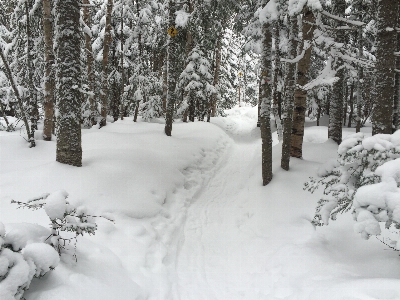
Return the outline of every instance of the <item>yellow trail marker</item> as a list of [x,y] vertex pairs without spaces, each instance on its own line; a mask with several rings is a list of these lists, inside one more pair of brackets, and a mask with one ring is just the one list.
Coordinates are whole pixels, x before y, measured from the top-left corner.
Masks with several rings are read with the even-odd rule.
[[177,35],[178,31],[174,26],[171,26],[167,31],[167,32],[171,37],[175,37]]
[[240,72],[238,74],[239,77],[243,76],[243,74],[244,73]]

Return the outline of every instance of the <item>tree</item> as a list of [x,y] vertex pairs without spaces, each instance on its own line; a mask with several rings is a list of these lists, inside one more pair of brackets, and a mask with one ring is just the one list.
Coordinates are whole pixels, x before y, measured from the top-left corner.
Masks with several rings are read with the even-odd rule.
[[[344,94],[343,96],[344,78],[345,70],[343,65],[343,61],[337,53],[337,49],[333,46],[331,49],[332,56],[334,57],[334,65],[336,69],[336,76],[338,79],[333,85],[332,90],[332,94],[330,106],[329,120],[328,137],[335,141],[338,144],[340,144],[342,140],[342,133],[343,111],[343,106]],[[332,14],[339,17],[343,18],[345,14],[346,5],[345,0],[336,0],[332,2]],[[345,42],[345,37],[344,30],[337,29],[335,33],[335,42],[341,44]]]
[[[177,64],[176,60],[177,56],[177,43],[175,40],[175,35],[172,34],[168,39],[167,54],[167,99],[166,114],[165,121],[166,119],[165,128],[165,134],[170,137],[172,133],[172,127],[174,111],[174,105],[176,100],[176,96],[175,91],[177,80],[176,76],[177,74]],[[175,22],[176,2],[173,0],[169,0],[169,6],[168,4],[169,14],[169,28],[174,28]]]
[[[293,110],[293,106],[294,92],[296,85],[296,63],[293,61],[289,61],[287,66],[288,70],[287,73],[286,86],[285,105],[284,124],[284,128],[282,146],[282,150],[281,167],[285,170],[289,170],[290,152],[292,132],[293,118],[292,120]],[[289,47],[288,51],[290,60],[294,60],[297,55],[297,49],[298,27],[297,21],[298,21],[296,13],[289,16]]]
[[304,130],[307,91],[302,88],[308,83],[307,74],[310,66],[312,46],[311,42],[315,28],[314,24],[315,22],[315,17],[312,10],[306,5],[304,9],[302,21],[302,40],[300,49],[303,49],[304,53],[302,57],[298,62],[296,88],[294,94],[294,102],[292,135],[291,152],[291,157],[302,158],[302,150]]
[[110,44],[112,40],[111,33],[111,18],[113,6],[113,0],[107,0],[107,9],[105,29],[103,47],[102,73],[101,80],[102,84],[102,88],[100,93],[101,109],[101,116],[100,127],[106,126],[106,122],[108,102],[107,100],[108,98],[108,70],[109,52]]
[[271,59],[272,37],[269,24],[265,23],[262,28],[263,38],[264,36],[263,43],[262,61],[261,72],[261,92],[260,96],[261,100],[260,119],[260,125],[262,144],[262,180],[265,187],[272,179],[272,138],[270,120],[272,95],[271,84]]
[[80,123],[81,110],[80,89],[80,78],[81,74],[80,65],[80,13],[79,0],[56,0],[55,28],[56,56],[56,104],[58,112],[57,117],[57,132],[56,161],[75,166],[82,166],[81,130]]
[[53,31],[51,9],[51,4],[50,0],[43,0],[43,27],[45,47],[44,49],[45,55],[45,66],[44,89],[44,119],[43,136],[43,140],[50,141],[52,136],[54,109],[54,64],[53,41]]
[[377,30],[378,28],[376,43],[377,52],[376,53],[376,74],[375,95],[376,99],[374,104],[373,125],[372,134],[384,133],[388,134],[392,132],[393,106],[395,67],[396,33],[397,12],[399,4],[398,1],[382,0],[378,1],[377,24]]

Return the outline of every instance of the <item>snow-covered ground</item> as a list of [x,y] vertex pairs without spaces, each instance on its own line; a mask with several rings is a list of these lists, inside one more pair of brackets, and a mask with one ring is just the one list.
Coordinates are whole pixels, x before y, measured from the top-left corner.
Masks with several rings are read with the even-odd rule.
[[[315,176],[317,168],[327,160],[335,157],[337,146],[327,139],[327,128],[308,121],[305,136],[304,159],[292,159],[289,173],[279,168],[281,147],[274,132],[273,166],[274,174],[272,182],[266,187],[261,186],[261,144],[259,130],[256,126],[257,108],[237,107],[229,111],[227,118],[213,118],[211,123],[173,123],[173,137],[165,137],[162,123],[132,122],[131,117],[99,129],[83,130],[83,168],[72,167],[55,163],[55,142],[43,142],[38,132],[37,148],[29,149],[19,133],[0,132],[0,222],[4,223],[8,233],[21,234],[24,230],[31,232],[20,241],[29,243],[29,236],[44,240],[49,232],[38,225],[49,228],[49,220],[43,211],[17,210],[10,200],[24,201],[47,192],[67,190],[70,203],[85,205],[96,214],[104,214],[115,219],[115,223],[98,218],[98,230],[95,236],[80,237],[77,244],[77,261],[64,255],[58,267],[40,279],[35,278],[25,296],[27,300],[70,299],[94,300],[127,299],[171,300],[296,299],[400,299],[400,259],[397,252],[385,251],[387,247],[375,239],[364,241],[353,230],[353,221],[350,214],[342,215],[328,226],[315,229],[311,222],[319,195],[303,191],[303,185],[309,176]],[[344,129],[344,135],[351,133],[355,129]]]

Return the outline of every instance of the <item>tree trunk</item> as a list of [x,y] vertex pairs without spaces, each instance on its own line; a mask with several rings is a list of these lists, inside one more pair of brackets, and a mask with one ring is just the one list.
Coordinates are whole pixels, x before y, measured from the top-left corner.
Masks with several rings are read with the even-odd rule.
[[[287,83],[285,97],[285,102],[284,104],[285,108],[284,119],[282,148],[281,167],[285,170],[289,170],[290,154],[292,133],[292,129],[293,121],[292,122],[293,108],[294,93],[296,86],[296,63],[288,63],[287,70]],[[297,17],[298,16],[294,15],[290,17],[289,47],[288,51],[289,55],[289,59],[294,59],[297,55],[297,46],[298,30]]]
[[[214,88],[218,89],[219,79],[221,60],[221,45],[222,45],[221,41],[221,37],[220,35],[217,39],[215,53],[215,65],[213,83]],[[217,93],[212,95],[211,104],[211,117],[215,117],[216,115]]]
[[[377,25],[378,32],[376,42],[376,46],[377,50],[376,55],[376,75],[374,112],[372,120],[373,122],[372,135],[379,134],[379,133],[388,134],[392,134],[393,106],[395,67],[395,57],[394,53],[396,49],[396,31],[392,29],[396,28],[398,1],[384,0],[379,0],[377,10],[378,10]],[[393,30],[386,30],[390,28]]]
[[111,17],[113,5],[113,0],[108,0],[107,7],[105,30],[103,48],[102,72],[102,87],[100,95],[101,107],[101,116],[100,127],[106,126],[107,109],[108,83],[108,70],[109,50],[112,37],[111,36]]
[[311,53],[312,49],[311,44],[315,27],[311,24],[315,24],[315,18],[313,12],[306,7],[303,14],[302,31],[302,44],[300,49],[304,49],[306,42],[309,46],[305,51],[304,55],[298,63],[296,89],[294,93],[294,100],[293,123],[292,131],[291,154],[292,157],[302,158],[302,150],[304,130],[307,91],[303,90],[301,87],[305,85],[308,81],[307,76],[311,61]]
[[272,90],[271,89],[271,59],[272,37],[269,24],[264,24],[262,28],[263,40],[262,65],[261,68],[262,72],[261,85],[261,106],[260,115],[262,147],[262,180],[265,187],[272,179],[272,138],[270,122]]
[[[334,84],[332,88],[332,93],[330,111],[329,118],[328,137],[334,141],[338,144],[340,144],[342,140],[343,107],[344,97],[343,92],[344,74],[345,70],[343,66],[343,60],[335,54],[333,53],[336,70],[337,70],[336,75],[339,79]],[[345,13],[346,5],[345,0],[335,0],[332,4],[333,8],[332,10],[332,14],[341,17],[345,17]],[[344,43],[345,41],[344,30],[336,30],[335,35],[335,41],[338,43]]]
[[[92,37],[86,32],[84,33],[85,39],[85,49],[87,64],[87,71],[88,83],[90,92],[94,94],[95,91],[94,86],[95,86],[94,81],[94,75],[93,66],[94,62],[92,46]],[[89,8],[89,4],[90,4],[89,0],[82,0],[84,5],[83,8],[83,21],[90,29],[91,25],[91,18]],[[89,95],[90,111],[90,116],[91,124],[94,125],[96,124],[96,116],[97,116],[94,99],[94,95]],[[44,0],[47,1],[49,0]]]
[[44,49],[45,55],[45,67],[44,90],[44,124],[42,136],[45,141],[50,141],[52,137],[53,120],[54,112],[54,63],[53,42],[52,25],[51,4],[50,0],[43,0],[43,21],[44,41],[45,45]]
[[79,21],[80,17],[80,0],[58,0],[56,6],[56,51],[56,57],[57,61],[56,68],[56,94],[58,114],[57,115],[57,130],[56,161],[75,166],[82,166],[81,130],[80,123],[81,107],[81,103],[79,87],[81,83],[80,76],[80,25]]
[[[177,68],[176,63],[178,52],[177,46],[177,42],[175,38],[170,36],[168,39],[167,52],[167,88],[167,102],[166,113],[165,134],[170,137],[172,133],[172,127],[174,110],[175,102],[175,89],[177,81],[176,74],[177,76]],[[171,27],[175,24],[175,20],[176,4],[175,0],[169,0],[169,23]]]
[[346,124],[347,119],[348,105],[348,95],[349,91],[348,86],[346,81],[344,81],[345,90],[345,94],[343,111],[343,122],[342,126],[345,126]]
[[120,21],[121,29],[120,27],[121,35],[120,51],[121,53],[120,65],[121,73],[121,84],[120,111],[120,119],[123,120],[124,116],[124,109],[125,92],[124,90],[125,86],[125,82],[124,61],[124,44],[125,40],[124,39],[124,35],[123,31],[124,25],[123,18],[124,20],[124,4],[122,1],[121,6],[122,4],[121,13],[121,23]]
[[26,24],[27,46],[27,51],[26,55],[28,79],[28,94],[29,112],[31,121],[31,125],[32,137],[37,129],[37,123],[39,119],[39,114],[37,100],[37,94],[35,86],[34,87],[33,76],[34,71],[33,64],[33,46],[31,25],[30,18],[30,4],[28,0],[25,4]]
[[350,128],[352,123],[352,118],[354,111],[354,83],[351,84],[350,93],[349,103],[350,105],[350,110],[348,122],[348,128]]
[[[393,120],[394,130],[396,130],[400,129],[400,31],[398,31],[396,36],[397,40],[397,50],[396,63],[395,84],[395,88],[394,107],[394,118]],[[398,9],[397,26],[400,27],[400,6]]]
[[272,92],[273,97],[272,110],[274,117],[279,141],[282,141],[283,137],[282,124],[280,117],[278,108],[280,105],[279,101],[280,101],[279,97],[278,88],[278,83],[280,67],[280,56],[279,44],[280,40],[279,31],[279,27],[280,25],[278,20],[273,23],[274,29],[275,54],[274,57],[274,66]]
[[34,147],[36,146],[34,137],[30,129],[28,120],[28,116],[25,110],[24,109],[22,99],[19,93],[16,82],[12,74],[8,63],[5,56],[3,48],[0,45],[0,56],[3,62],[3,66],[7,77],[10,82],[12,88],[17,99],[19,109],[19,113],[24,123],[28,138],[28,142],[30,142],[30,147]]

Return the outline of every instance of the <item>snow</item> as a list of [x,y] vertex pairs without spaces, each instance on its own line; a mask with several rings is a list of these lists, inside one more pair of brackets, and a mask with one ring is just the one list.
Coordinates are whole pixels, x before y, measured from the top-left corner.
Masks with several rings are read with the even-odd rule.
[[31,243],[25,247],[22,251],[22,253],[26,261],[32,261],[35,266],[35,272],[36,270],[35,276],[37,277],[41,276],[50,271],[50,269],[54,269],[59,264],[60,258],[56,250],[51,246],[47,244],[43,243]]
[[66,198],[68,194],[65,190],[60,190],[50,194],[46,199],[46,202],[44,206],[44,210],[51,220],[59,219],[63,218],[67,208]]
[[[39,279],[34,279],[23,296],[28,300],[64,299],[91,300],[128,299],[171,300],[232,299],[297,299],[317,300],[350,299],[400,299],[400,263],[397,252],[383,251],[387,247],[375,239],[363,240],[352,228],[354,224],[351,214],[341,215],[328,226],[315,228],[311,223],[317,200],[321,197],[322,191],[311,194],[303,190],[303,184],[327,161],[337,156],[337,145],[327,139],[327,127],[306,122],[303,159],[291,159],[290,172],[280,169],[281,146],[275,131],[273,135],[273,181],[266,187],[261,186],[261,148],[260,133],[257,127],[257,108],[244,105],[227,111],[228,117],[211,118],[211,124],[203,122],[183,123],[177,120],[173,126],[172,137],[165,137],[163,120],[133,123],[131,117],[100,128],[82,130],[83,166],[78,168],[55,163],[55,142],[42,141],[37,131],[37,147],[29,149],[19,132],[9,133],[0,130],[0,220],[5,228],[0,225],[0,235],[15,241],[15,250],[24,248],[23,253],[48,253],[34,259],[43,268],[54,266],[57,260],[45,246],[37,246],[50,235],[49,219],[43,210],[16,209],[10,200],[25,201],[49,192],[54,206],[47,206],[50,213],[59,217],[68,191],[68,202],[77,207],[86,207],[96,215],[105,214],[113,218],[114,223],[102,218],[97,219],[98,229],[95,236],[78,236],[76,258],[63,254],[57,267]],[[378,228],[369,220],[378,203],[372,203],[376,206],[358,216],[364,231],[376,233]],[[397,166],[385,165],[376,171],[387,177],[398,179]],[[0,299],[14,299],[9,297],[5,279],[0,284]],[[29,269],[28,263],[20,257],[20,274],[25,276]],[[350,136],[345,147],[349,149],[357,144],[357,139]],[[398,134],[389,140],[392,146],[380,143],[384,147],[397,146]],[[11,259],[18,260],[10,249],[2,249]],[[0,262],[0,274],[7,262],[2,258]],[[354,128],[344,130],[344,137],[354,132]],[[371,135],[369,127],[362,130],[364,135]],[[394,203],[396,192],[389,199],[386,203]],[[400,209],[396,207],[395,216],[400,218]]]

